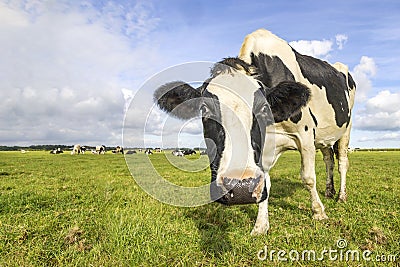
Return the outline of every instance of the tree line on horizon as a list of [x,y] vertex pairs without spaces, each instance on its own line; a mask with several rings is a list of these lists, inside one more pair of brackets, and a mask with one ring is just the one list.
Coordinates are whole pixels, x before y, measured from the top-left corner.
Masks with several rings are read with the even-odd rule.
[[[60,145],[48,144],[46,145],[40,145],[20,146],[10,146],[0,145],[0,151],[18,151],[22,150],[39,151],[44,151],[42,150],[48,151],[60,148],[60,149],[64,151],[71,150],[73,147],[73,145]],[[195,147],[194,150],[199,151],[205,150],[206,148],[199,147]],[[93,146],[81,145],[84,146],[88,149],[95,149],[95,146]],[[107,150],[112,150],[117,148],[115,147],[110,147],[106,146]],[[177,148],[165,148],[162,150],[172,150],[177,149]],[[139,149],[139,147],[135,147],[133,148],[125,148],[128,149]],[[155,148],[148,148],[152,150],[157,149]],[[188,148],[178,148],[180,149],[190,149]],[[147,148],[143,148],[141,149],[145,149]]]
[[[13,151],[26,150],[35,151],[52,150],[60,148],[62,151],[73,150],[72,149],[74,145],[60,145],[48,144],[46,145],[40,145],[20,146],[0,146],[0,151]],[[95,146],[84,146],[88,149],[95,149]],[[108,147],[110,150],[111,148],[115,149],[114,147]]]

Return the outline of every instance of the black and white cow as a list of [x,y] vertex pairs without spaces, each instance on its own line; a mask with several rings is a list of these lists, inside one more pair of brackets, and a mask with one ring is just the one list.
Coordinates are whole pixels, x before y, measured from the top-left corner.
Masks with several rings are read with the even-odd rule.
[[106,150],[106,149],[105,145],[99,145],[101,146],[96,146],[95,149],[96,153],[99,154],[105,154]]
[[190,155],[197,154],[197,152],[195,150],[191,149],[185,149],[184,151],[183,149],[183,154],[186,155]]
[[177,149],[171,152],[172,154],[173,155],[179,157],[183,157],[184,156],[184,152],[181,150]]
[[65,153],[60,149],[62,148],[58,148],[56,149],[52,150],[51,149],[50,154],[58,154]]
[[158,88],[154,94],[155,101],[161,109],[181,119],[190,119],[201,114],[204,134],[211,171],[211,198],[225,204],[259,203],[258,216],[252,234],[264,233],[269,230],[268,209],[268,201],[270,186],[269,171],[283,152],[289,150],[298,150],[301,155],[301,177],[311,196],[311,206],[315,219],[327,219],[325,211],[316,189],[315,160],[315,149],[321,149],[327,169],[327,185],[326,196],[331,197],[335,195],[333,181],[334,151],[339,159],[339,170],[341,181],[339,200],[346,201],[346,174],[348,167],[347,151],[351,125],[351,111],[354,102],[355,84],[345,65],[338,63],[332,65],[312,57],[299,54],[288,43],[263,28],[246,36],[238,58],[227,58],[215,65],[211,71],[211,77],[200,87],[196,89],[183,82],[170,82]]
[[113,150],[112,151],[113,154],[118,154],[119,153],[124,154],[124,150],[123,147],[119,146],[118,146]]
[[71,152],[71,155],[78,154],[82,153],[81,152],[81,145],[79,144],[75,144]]

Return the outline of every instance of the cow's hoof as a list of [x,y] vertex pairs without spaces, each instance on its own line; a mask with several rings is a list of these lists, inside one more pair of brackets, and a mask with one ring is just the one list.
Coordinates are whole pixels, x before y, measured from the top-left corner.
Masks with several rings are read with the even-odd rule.
[[345,194],[340,194],[338,200],[338,202],[343,202],[343,203],[347,202],[347,195]]
[[269,226],[264,226],[266,227],[254,227],[252,231],[251,230],[251,235],[254,236],[260,235],[267,234],[269,229]]
[[325,213],[321,213],[319,214],[315,214],[313,215],[313,219],[318,220],[324,220],[328,219],[328,217]]

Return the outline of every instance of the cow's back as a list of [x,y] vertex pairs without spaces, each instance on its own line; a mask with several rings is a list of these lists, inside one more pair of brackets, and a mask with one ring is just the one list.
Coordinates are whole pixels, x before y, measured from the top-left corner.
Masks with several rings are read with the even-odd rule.
[[316,146],[330,146],[340,138],[351,124],[351,110],[354,104],[355,84],[351,76],[348,72],[347,66],[341,63],[336,63],[332,65],[324,61],[308,56],[299,54],[285,41],[265,29],[260,29],[246,36],[238,57],[250,64],[254,65],[265,74],[262,82],[268,87],[274,87],[282,81],[293,80],[304,84],[311,89],[312,96],[308,105],[302,109],[301,113],[285,122],[281,122],[277,125],[277,129],[282,129],[287,132],[292,132],[297,134],[300,128],[312,128]]

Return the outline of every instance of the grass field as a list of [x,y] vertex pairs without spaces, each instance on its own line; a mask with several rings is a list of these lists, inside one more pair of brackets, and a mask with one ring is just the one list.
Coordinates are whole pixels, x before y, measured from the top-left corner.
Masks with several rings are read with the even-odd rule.
[[[399,265],[400,229],[400,152],[357,152],[350,154],[351,166],[348,175],[348,202],[344,204],[323,197],[325,188],[325,170],[321,154],[317,155],[318,189],[330,220],[320,222],[312,220],[308,195],[299,178],[300,157],[296,152],[285,153],[271,173],[272,183],[269,211],[271,228],[268,235],[253,237],[250,233],[257,215],[257,205],[226,207],[214,203],[202,206],[189,208],[176,207],[161,203],[145,193],[132,178],[122,155],[51,155],[46,152],[0,152],[0,266],[288,266],[370,266]],[[170,165],[163,154],[155,154],[150,156],[158,171],[174,183],[193,186],[207,183],[210,179],[208,169],[195,173],[184,173]],[[147,156],[143,154],[131,155],[131,161],[142,162]],[[359,254],[359,259],[346,257],[348,250]],[[365,261],[362,256],[367,249],[372,253],[364,255],[371,261]],[[339,184],[337,174],[335,180],[337,192]],[[192,157],[200,162],[207,159]],[[317,254],[313,260],[312,250]],[[318,258],[324,257],[322,263]]]

